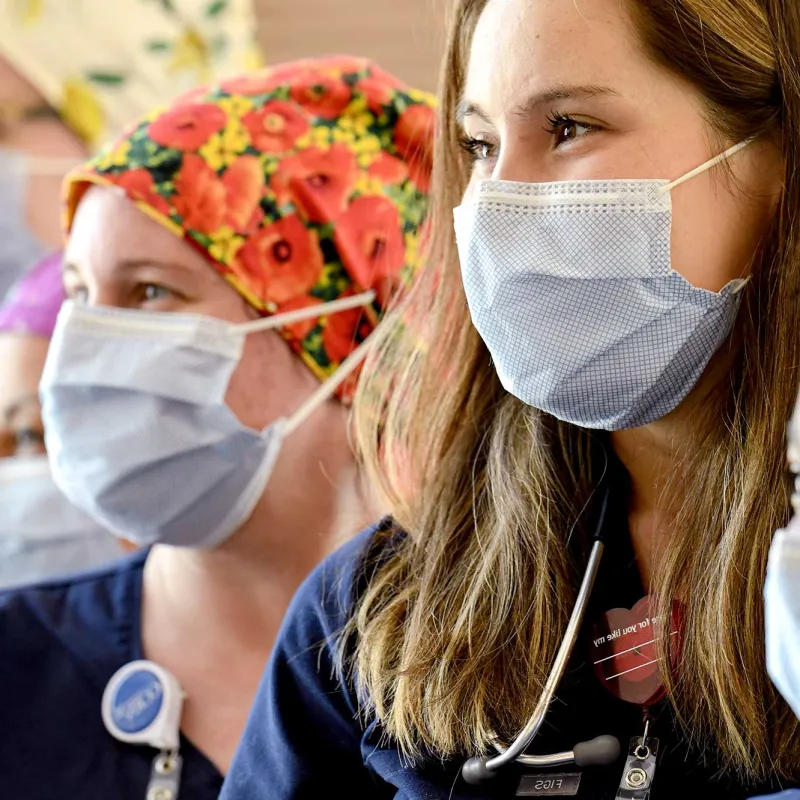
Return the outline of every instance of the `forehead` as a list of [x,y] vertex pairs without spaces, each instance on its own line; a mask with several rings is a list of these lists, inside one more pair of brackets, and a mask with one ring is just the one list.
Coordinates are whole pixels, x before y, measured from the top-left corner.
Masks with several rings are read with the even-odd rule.
[[90,186],[77,207],[65,252],[65,261],[81,270],[92,272],[114,270],[121,263],[157,259],[181,264],[204,273],[213,272],[204,258],[180,238],[144,213],[118,189],[100,186]]
[[525,97],[560,86],[610,86],[619,91],[628,83],[631,89],[644,83],[642,73],[655,69],[641,50],[624,0],[489,0],[479,20],[472,42],[464,96],[493,115],[499,114]]

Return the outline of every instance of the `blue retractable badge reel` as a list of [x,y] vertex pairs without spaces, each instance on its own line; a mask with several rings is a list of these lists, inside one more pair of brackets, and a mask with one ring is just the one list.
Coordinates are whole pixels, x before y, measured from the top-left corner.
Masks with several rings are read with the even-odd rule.
[[179,788],[182,760],[179,754],[180,724],[184,694],[176,678],[165,669],[148,660],[138,660],[125,665],[112,676],[105,689],[102,700],[102,714],[105,727],[114,738],[121,742],[148,746],[160,750],[153,762],[145,800],[177,800]]

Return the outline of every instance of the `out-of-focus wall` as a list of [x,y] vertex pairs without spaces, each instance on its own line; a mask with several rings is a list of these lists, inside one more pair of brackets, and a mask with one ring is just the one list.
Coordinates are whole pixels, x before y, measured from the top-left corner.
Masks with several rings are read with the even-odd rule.
[[341,53],[369,57],[379,62],[383,67],[416,87],[435,90],[444,37],[444,16],[447,0],[255,0],[260,27],[260,39],[268,64],[302,57]]

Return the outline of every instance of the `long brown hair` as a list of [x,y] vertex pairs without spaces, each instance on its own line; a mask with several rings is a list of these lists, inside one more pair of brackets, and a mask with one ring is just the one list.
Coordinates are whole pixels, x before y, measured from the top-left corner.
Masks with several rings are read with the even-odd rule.
[[[348,628],[356,647],[350,663],[365,710],[378,716],[387,732],[411,758],[430,748],[441,755],[489,752],[492,734],[512,738],[526,721],[563,634],[586,553],[581,511],[590,499],[603,467],[600,436],[560,422],[519,402],[501,388],[484,346],[471,326],[458,270],[451,216],[467,184],[468,168],[458,151],[455,109],[461,95],[471,36],[486,0],[456,0],[442,76],[430,266],[392,318],[371,361],[371,375],[394,375],[391,387],[364,381],[356,408],[358,442],[366,464],[396,509],[396,518],[409,534],[375,570]],[[800,775],[799,724],[769,682],[765,668],[762,591],[771,534],[788,516],[783,476],[784,429],[797,391],[800,345],[797,297],[800,287],[800,69],[800,5],[794,0],[629,0],[634,20],[651,57],[699,87],[706,99],[709,123],[721,137],[733,141],[769,135],[782,144],[786,173],[784,192],[762,250],[757,254],[735,333],[734,369],[692,434],[696,447],[671,489],[680,495],[680,507],[653,585],[666,619],[672,598],[680,597],[686,609],[686,634],[679,675],[670,681],[672,703],[686,733],[697,746],[714,745],[722,767],[754,779],[770,772]]]

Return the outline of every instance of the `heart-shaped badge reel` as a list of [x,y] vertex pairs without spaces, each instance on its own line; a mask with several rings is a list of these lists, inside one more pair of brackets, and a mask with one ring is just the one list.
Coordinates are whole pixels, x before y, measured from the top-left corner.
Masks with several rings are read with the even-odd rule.
[[[591,660],[596,675],[608,691],[623,701],[646,707],[654,704],[663,699],[666,693],[661,671],[660,640],[666,630],[657,616],[657,602],[653,596],[645,596],[630,609],[614,608],[602,615],[593,628],[589,645]],[[682,616],[677,602],[673,607],[668,627],[670,668],[674,668],[679,658]]]

